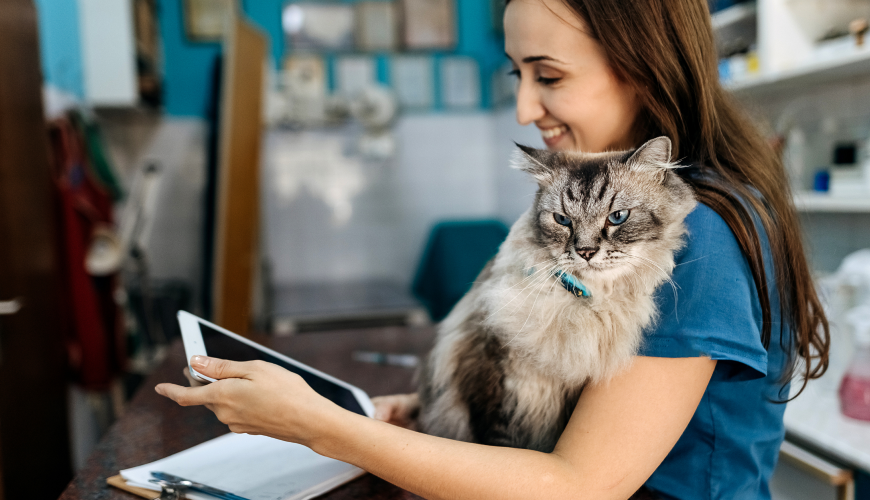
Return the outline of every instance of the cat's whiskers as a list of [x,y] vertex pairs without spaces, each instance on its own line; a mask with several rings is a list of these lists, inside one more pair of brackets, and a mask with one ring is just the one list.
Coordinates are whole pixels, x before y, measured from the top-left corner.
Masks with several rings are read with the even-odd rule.
[[[487,316],[484,320],[484,323],[496,314],[509,305],[528,289],[540,283],[542,283],[549,277],[551,272],[555,270],[560,266],[557,263],[541,270],[542,271],[546,271],[542,275],[538,276],[524,288],[516,292],[515,296],[509,301],[501,307]],[[526,297],[530,296],[534,291],[533,289]],[[516,285],[507,289],[506,291],[513,289]]]
[[678,297],[678,288],[681,288],[673,280],[661,267],[657,265],[652,261],[648,259],[635,255],[626,254],[625,253],[626,257],[638,259],[637,263],[653,267],[649,268],[654,271],[658,271],[662,274],[660,274],[664,281],[668,282],[672,288],[674,296],[675,304],[676,304]]
[[660,272],[662,277],[671,284],[675,291],[679,287],[671,278],[669,273],[668,273],[653,261],[649,259],[640,256],[634,255],[629,255],[630,257],[640,259],[644,263],[653,267]]
[[[530,274],[525,278],[505,290],[511,290],[516,287],[522,285],[543,271],[547,269],[546,267],[538,270]],[[535,268],[540,265],[545,264],[558,266],[557,258],[554,258],[535,265],[528,268],[522,268],[527,271]]]
[[[520,329],[515,336],[510,339],[507,343],[503,344],[502,348],[505,348],[518,337],[523,330],[531,315],[532,314],[541,290],[539,290],[538,295],[535,300],[533,304],[525,321]],[[558,281],[554,280],[547,292],[548,296],[557,282]]]
[[[548,259],[537,264],[533,264],[532,266],[522,268],[523,271],[528,271],[536,269],[538,266],[551,264],[555,262],[559,257]],[[519,285],[523,283],[531,278],[541,270],[537,270],[528,275],[522,280],[516,284],[509,288],[509,289]],[[473,283],[481,283],[485,281],[476,281]]]

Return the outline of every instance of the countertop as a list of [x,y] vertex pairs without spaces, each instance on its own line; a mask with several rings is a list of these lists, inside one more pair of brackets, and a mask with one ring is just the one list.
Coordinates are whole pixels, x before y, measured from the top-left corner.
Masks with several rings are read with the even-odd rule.
[[[148,378],[117,421],[98,445],[84,469],[77,474],[60,498],[64,500],[131,500],[138,497],[106,485],[106,479],[124,469],[154,461],[227,433],[228,429],[205,407],[182,407],[154,392],[152,387],[161,382],[186,383],[181,372],[186,363],[184,352],[179,340],[172,345],[166,360]],[[421,354],[429,351],[434,335],[433,328],[388,327],[370,329],[312,333],[273,339],[266,337],[257,340],[300,361],[360,387],[371,396],[409,392],[413,391],[412,370],[400,367],[372,365],[353,361],[350,354],[358,350]],[[373,475],[367,474],[320,497],[331,500],[370,499],[415,499],[420,498]]]
[[810,382],[805,392],[787,404],[784,420],[787,432],[850,466],[870,472],[870,423],[849,418],[841,413],[837,389],[841,374],[837,372],[826,375],[822,379]]

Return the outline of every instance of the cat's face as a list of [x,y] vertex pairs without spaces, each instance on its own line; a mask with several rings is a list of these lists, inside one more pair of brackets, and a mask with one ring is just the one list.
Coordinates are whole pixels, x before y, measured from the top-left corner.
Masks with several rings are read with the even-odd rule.
[[523,152],[518,167],[534,175],[540,185],[532,212],[535,243],[546,250],[562,269],[578,276],[616,277],[637,268],[653,265],[649,260],[655,252],[672,247],[674,243],[669,235],[675,231],[694,204],[690,187],[669,169],[671,141],[664,136],[648,142],[635,151],[591,154],[543,151],[519,146]]

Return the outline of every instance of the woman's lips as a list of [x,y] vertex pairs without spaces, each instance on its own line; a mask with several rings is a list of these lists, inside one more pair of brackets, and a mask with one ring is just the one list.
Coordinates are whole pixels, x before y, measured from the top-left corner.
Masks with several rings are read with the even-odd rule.
[[540,129],[542,137],[545,143],[548,147],[552,147],[565,135],[568,130],[568,127],[564,125],[561,125],[556,127],[545,129]]

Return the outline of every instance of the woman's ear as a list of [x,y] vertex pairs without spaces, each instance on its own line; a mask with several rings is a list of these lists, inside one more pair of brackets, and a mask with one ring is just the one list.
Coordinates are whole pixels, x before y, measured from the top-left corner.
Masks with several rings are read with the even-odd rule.
[[519,150],[514,156],[512,166],[531,175],[542,185],[549,184],[553,181],[552,152],[534,148],[515,143]]

